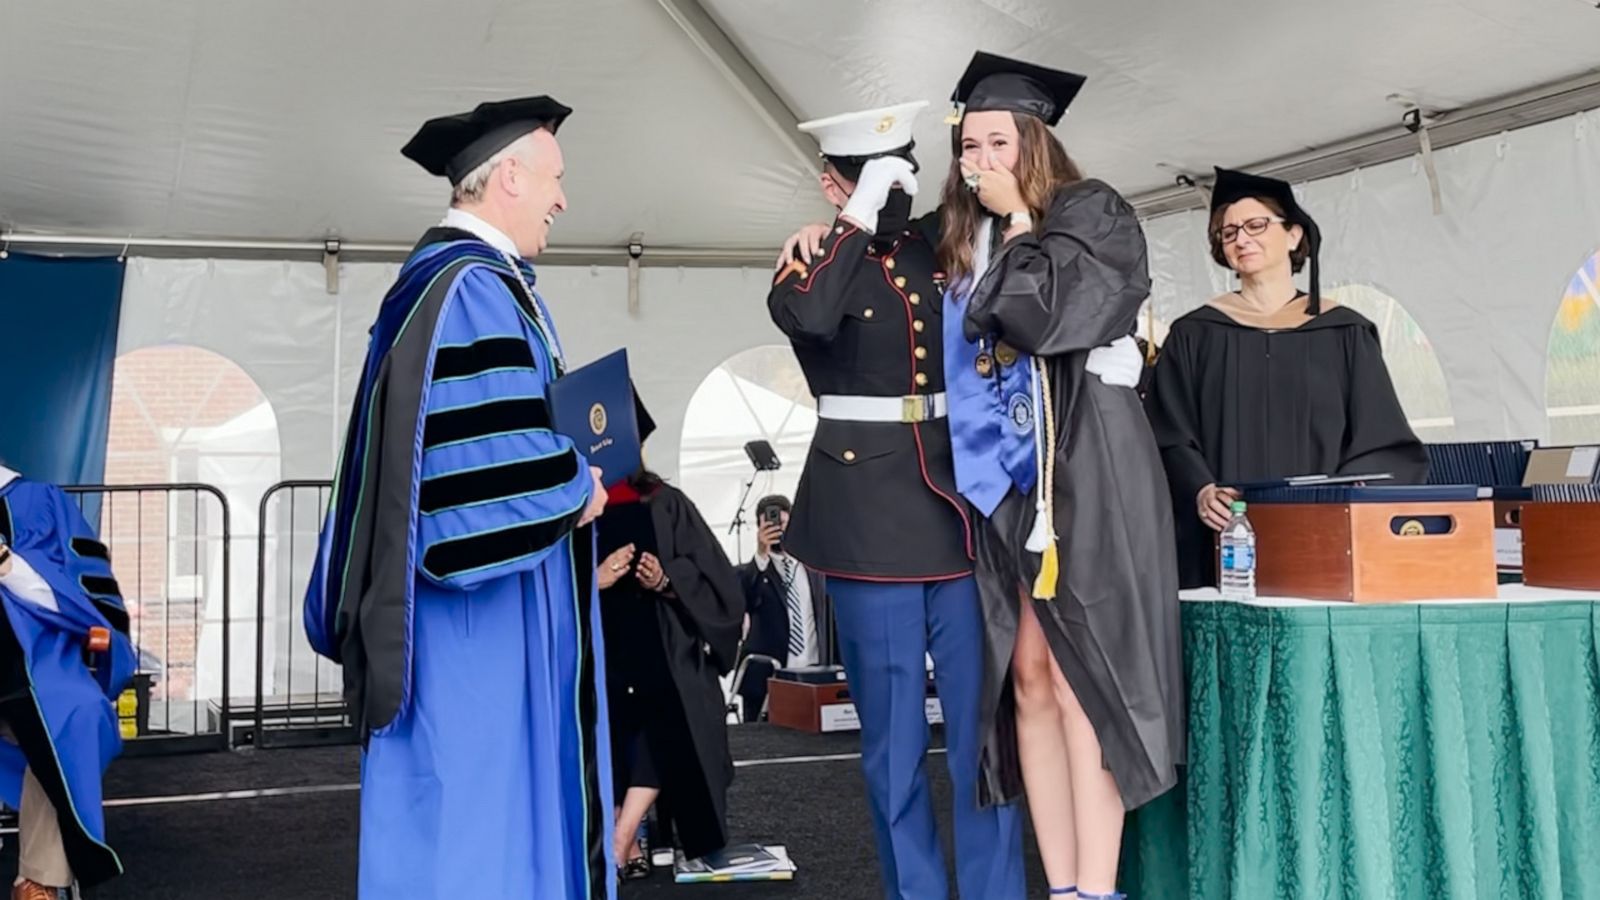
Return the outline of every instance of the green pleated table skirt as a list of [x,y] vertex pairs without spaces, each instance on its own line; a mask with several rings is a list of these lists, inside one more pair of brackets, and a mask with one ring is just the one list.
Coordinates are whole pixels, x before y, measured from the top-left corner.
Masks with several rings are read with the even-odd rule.
[[1370,606],[1298,603],[1275,607],[1212,601],[1182,604],[1190,729],[1189,764],[1177,789],[1129,816],[1121,886],[1135,900],[1384,900],[1388,898],[1600,898],[1600,600],[1507,585],[1499,602]]

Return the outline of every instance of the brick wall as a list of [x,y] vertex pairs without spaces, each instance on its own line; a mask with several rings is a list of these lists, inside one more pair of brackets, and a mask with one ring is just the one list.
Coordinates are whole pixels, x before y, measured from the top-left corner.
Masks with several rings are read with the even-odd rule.
[[[131,612],[133,636],[147,662],[153,657],[165,671],[155,690],[157,700],[191,700],[201,621],[204,615],[203,601],[191,587],[195,574],[219,580],[221,572],[210,567],[210,558],[220,551],[221,508],[212,496],[191,491],[110,494],[102,501],[99,528],[112,553],[112,564]],[[186,346],[165,346],[137,350],[118,359],[114,371],[105,482],[112,485],[159,484],[199,480],[194,459],[174,456],[181,429],[218,426],[262,403],[264,397],[250,377],[229,360],[204,349]]]

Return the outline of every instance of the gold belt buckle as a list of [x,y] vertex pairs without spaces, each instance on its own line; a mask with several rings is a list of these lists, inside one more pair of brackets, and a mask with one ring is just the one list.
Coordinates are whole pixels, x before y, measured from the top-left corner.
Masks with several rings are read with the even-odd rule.
[[928,420],[928,397],[924,395],[909,395],[902,397],[902,413],[901,422],[905,424],[915,424]]

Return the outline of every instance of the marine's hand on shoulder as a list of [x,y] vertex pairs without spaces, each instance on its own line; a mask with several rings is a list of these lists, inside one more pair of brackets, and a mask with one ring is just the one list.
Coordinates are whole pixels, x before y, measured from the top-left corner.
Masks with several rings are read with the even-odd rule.
[[774,270],[778,272],[795,261],[797,252],[800,261],[809,266],[816,257],[820,256],[822,242],[830,230],[830,225],[817,223],[803,226],[786,240],[776,260]]
[[579,527],[588,525],[603,514],[608,497],[607,492],[602,482],[602,469],[592,466],[590,468],[592,479],[592,495],[588,506],[579,521]]

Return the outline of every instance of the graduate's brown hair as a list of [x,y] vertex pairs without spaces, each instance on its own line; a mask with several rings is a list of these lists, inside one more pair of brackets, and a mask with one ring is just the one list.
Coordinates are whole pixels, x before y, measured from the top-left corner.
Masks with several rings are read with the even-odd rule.
[[[1231,268],[1226,256],[1220,233],[1227,211],[1234,204],[1230,203],[1216,208],[1212,211],[1207,233],[1210,244],[1211,256],[1216,263],[1225,268]],[[1298,274],[1303,268],[1310,257],[1311,243],[1309,234],[1303,233],[1299,244],[1289,251],[1292,272]],[[1287,214],[1281,202],[1271,196],[1255,195],[1249,199],[1255,199],[1270,210],[1274,215],[1287,220],[1282,225],[1286,230],[1300,224],[1287,219]]]
[[[1023,199],[1028,205],[1036,230],[1043,227],[1047,209],[1056,191],[1063,187],[1083,180],[1083,175],[1060,142],[1041,119],[1031,115],[1012,112],[1018,131],[1018,160],[1015,173]],[[961,167],[961,127],[959,123],[951,127],[952,158],[941,198],[942,235],[939,247],[939,261],[951,284],[973,271],[973,240],[982,217],[986,213],[975,193],[966,186]]]

